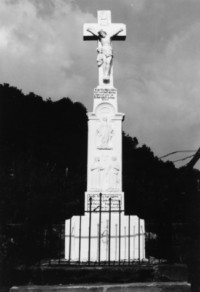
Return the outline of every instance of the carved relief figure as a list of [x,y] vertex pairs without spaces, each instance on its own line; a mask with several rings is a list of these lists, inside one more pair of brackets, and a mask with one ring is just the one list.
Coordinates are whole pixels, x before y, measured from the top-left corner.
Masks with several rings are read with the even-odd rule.
[[111,125],[108,121],[107,117],[104,117],[102,120],[102,124],[100,126],[97,130],[97,139],[98,137],[97,148],[100,149],[112,149],[111,140],[113,136],[114,132]]
[[120,178],[119,175],[120,171],[120,167],[117,161],[117,159],[116,157],[112,157],[111,160],[111,162],[107,170],[107,182],[108,186],[107,190],[112,191],[118,191],[119,189]]
[[96,191],[100,191],[101,189],[101,172],[105,169],[102,166],[100,162],[100,158],[95,156],[94,161],[90,169],[91,171],[91,189]]
[[101,29],[96,32],[94,29],[90,28],[88,28],[87,31],[98,37],[99,42],[98,43],[97,53],[98,53],[97,57],[97,61],[98,67],[101,67],[103,64],[103,78],[105,83],[109,83],[111,71],[112,64],[113,58],[112,39],[112,37],[113,37],[117,35],[121,32],[123,31],[123,29],[119,29],[118,31],[113,33],[113,31],[108,28]]

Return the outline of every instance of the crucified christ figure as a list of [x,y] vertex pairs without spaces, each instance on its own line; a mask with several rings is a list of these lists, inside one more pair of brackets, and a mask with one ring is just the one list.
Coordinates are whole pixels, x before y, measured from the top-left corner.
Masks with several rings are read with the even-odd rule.
[[120,29],[116,32],[111,31],[108,29],[100,29],[99,31],[95,32],[95,30],[91,28],[88,28],[87,31],[91,33],[98,38],[98,42],[97,53],[98,53],[97,57],[97,61],[98,67],[104,66],[103,67],[103,79],[105,83],[109,83],[110,79],[111,70],[112,66],[113,56],[112,42],[112,38],[117,35],[124,30],[122,29]]

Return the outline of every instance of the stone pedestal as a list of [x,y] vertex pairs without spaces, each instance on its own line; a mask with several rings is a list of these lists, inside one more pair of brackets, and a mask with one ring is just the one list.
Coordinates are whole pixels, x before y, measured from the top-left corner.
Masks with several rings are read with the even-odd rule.
[[[101,214],[101,220],[99,213],[88,213],[84,216],[75,216],[70,220],[66,220],[65,230],[66,238],[65,253],[65,257],[67,261],[94,262],[106,262],[110,261],[115,262],[127,262],[135,260],[144,259],[145,257],[145,245],[144,224],[144,220],[139,220],[138,216],[125,216],[123,211],[122,213],[115,212],[111,212],[111,214],[105,212]],[[100,219],[101,221],[101,228],[100,225]]]
[[94,91],[94,101],[93,112],[88,114],[88,153],[87,176],[87,191],[85,194],[85,216],[73,216],[70,220],[66,220],[65,231],[65,259],[72,262],[78,261],[83,262],[131,261],[141,259],[145,259],[145,227],[144,220],[140,220],[137,216],[126,216],[124,213],[124,194],[122,191],[122,122],[125,115],[118,112],[117,103],[117,90],[108,86],[106,87],[97,87]]

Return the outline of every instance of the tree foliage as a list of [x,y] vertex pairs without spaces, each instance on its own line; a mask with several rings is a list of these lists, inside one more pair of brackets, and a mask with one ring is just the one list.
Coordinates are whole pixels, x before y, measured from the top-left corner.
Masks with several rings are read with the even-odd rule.
[[45,101],[39,96],[32,93],[25,95],[18,89],[5,84],[0,86],[0,123],[1,127],[0,131],[1,159],[1,204],[3,204],[1,215],[3,220],[8,223],[24,222],[32,220],[39,223],[50,220],[57,221],[69,217],[72,213],[72,208],[67,208],[71,203],[79,200],[85,189],[87,134],[87,120],[85,107],[79,103],[74,103],[68,98],[64,98],[56,102],[49,100]]

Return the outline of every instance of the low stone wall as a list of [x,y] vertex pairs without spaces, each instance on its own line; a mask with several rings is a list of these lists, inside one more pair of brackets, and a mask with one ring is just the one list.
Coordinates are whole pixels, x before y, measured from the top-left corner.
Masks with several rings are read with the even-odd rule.
[[186,282],[155,282],[153,283],[138,283],[122,284],[114,285],[116,284],[108,285],[87,285],[69,286],[71,285],[65,286],[61,285],[57,286],[30,286],[12,287],[9,292],[77,292],[85,292],[83,291],[92,292],[190,292],[191,290],[190,285]]
[[103,266],[105,267],[93,266],[88,267],[82,266],[67,266],[51,266],[31,267],[28,269],[19,268],[12,272],[12,281],[10,281],[10,285],[20,286],[29,284],[40,285],[78,285],[87,284],[94,285],[98,283],[107,284],[133,283],[156,282],[188,282],[187,265],[177,264],[170,265],[165,264],[161,265],[144,265],[122,266]]

